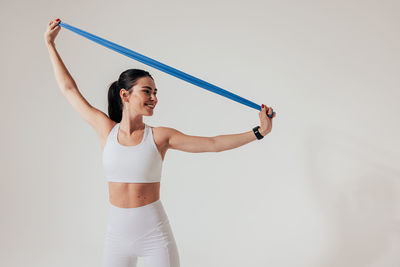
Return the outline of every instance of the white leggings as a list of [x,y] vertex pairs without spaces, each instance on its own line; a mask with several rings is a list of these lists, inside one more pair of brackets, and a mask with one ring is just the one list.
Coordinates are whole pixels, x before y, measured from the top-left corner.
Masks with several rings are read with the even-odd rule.
[[115,206],[110,203],[110,207],[108,223],[104,241],[104,247],[102,265],[104,267],[136,267],[138,257],[143,257],[145,267],[179,267],[179,256],[176,244],[169,222],[168,218],[160,199],[149,204],[140,207],[132,208],[123,208]]

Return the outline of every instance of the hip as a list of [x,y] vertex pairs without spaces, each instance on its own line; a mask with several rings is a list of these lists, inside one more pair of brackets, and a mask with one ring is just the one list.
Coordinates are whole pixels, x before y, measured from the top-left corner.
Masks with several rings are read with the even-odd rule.
[[169,220],[160,198],[155,201],[146,205],[134,208],[123,208],[115,206],[111,203],[109,205],[109,213],[107,227],[107,232],[131,241],[135,240],[145,233],[148,233],[165,225],[169,226]]

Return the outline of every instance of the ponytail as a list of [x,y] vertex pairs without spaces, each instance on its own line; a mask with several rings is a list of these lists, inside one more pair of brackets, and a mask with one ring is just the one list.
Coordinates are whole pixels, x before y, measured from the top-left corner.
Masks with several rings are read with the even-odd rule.
[[118,87],[118,81],[114,81],[111,85],[108,90],[108,112],[110,119],[118,123],[121,121],[122,117],[122,103],[121,98],[119,94],[120,89]]

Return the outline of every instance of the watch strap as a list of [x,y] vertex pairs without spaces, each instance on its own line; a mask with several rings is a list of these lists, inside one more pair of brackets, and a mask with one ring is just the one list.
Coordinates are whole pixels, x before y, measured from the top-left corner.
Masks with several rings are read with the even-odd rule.
[[262,139],[264,136],[261,135],[258,129],[261,127],[259,126],[255,126],[253,129],[253,131],[258,140]]

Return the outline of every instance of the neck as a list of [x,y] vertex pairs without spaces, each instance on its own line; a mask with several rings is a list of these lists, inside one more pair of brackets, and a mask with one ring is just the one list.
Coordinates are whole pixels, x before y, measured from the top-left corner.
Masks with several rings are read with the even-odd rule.
[[139,130],[143,130],[145,127],[145,125],[143,121],[143,117],[142,115],[138,115],[133,117],[123,116],[122,117],[120,124],[120,129],[125,132],[131,134],[135,131]]

